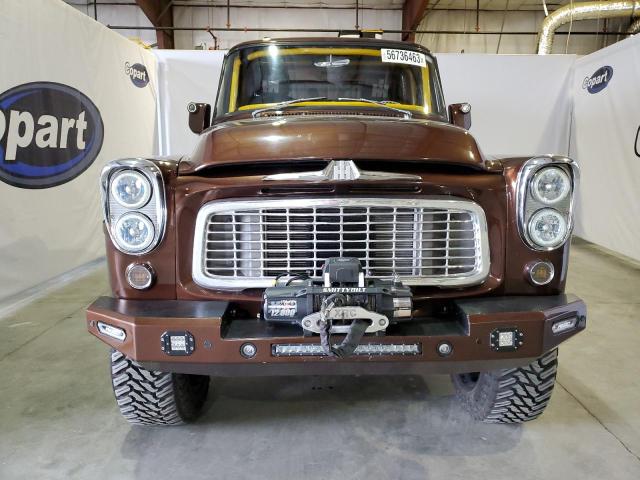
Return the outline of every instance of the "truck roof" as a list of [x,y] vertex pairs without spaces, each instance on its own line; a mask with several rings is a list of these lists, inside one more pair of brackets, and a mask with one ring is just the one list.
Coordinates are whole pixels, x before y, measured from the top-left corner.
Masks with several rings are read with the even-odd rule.
[[357,38],[339,37],[299,37],[283,38],[267,39],[248,41],[240,43],[232,47],[229,51],[229,54],[239,49],[272,45],[281,45],[285,46],[290,45],[314,45],[343,44],[357,46],[391,48],[409,50],[416,50],[426,54],[432,56],[431,52],[425,47],[416,43],[392,40],[365,38]]

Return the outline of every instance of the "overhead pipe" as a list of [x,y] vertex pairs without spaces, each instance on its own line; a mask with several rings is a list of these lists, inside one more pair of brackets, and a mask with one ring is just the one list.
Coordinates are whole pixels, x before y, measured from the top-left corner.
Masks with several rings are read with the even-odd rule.
[[631,17],[640,16],[640,1],[595,1],[591,2],[583,2],[570,4],[558,9],[545,18],[541,28],[538,49],[538,55],[551,54],[555,32],[561,26],[572,21],[592,19],[623,17],[627,16]]
[[[174,31],[202,31],[253,32],[287,32],[310,33],[339,33],[343,31],[342,29],[302,28],[293,28],[281,27],[277,28],[265,27],[164,27],[129,25],[114,25],[106,24],[107,27],[114,30],[151,30]],[[484,31],[476,32],[473,30],[469,31],[455,30],[430,30],[392,29],[387,30],[379,30],[383,33],[392,34],[423,34],[446,35],[491,35],[528,36],[539,35],[539,32],[531,31]],[[595,33],[591,31],[574,31],[570,35],[580,35],[593,36]],[[620,35],[619,32],[601,32],[597,35],[616,36]],[[558,35],[567,35],[569,32],[557,32]]]

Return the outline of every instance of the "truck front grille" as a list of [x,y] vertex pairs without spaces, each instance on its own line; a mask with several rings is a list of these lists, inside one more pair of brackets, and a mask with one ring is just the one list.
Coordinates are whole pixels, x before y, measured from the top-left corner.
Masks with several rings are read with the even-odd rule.
[[320,278],[324,261],[330,257],[355,257],[360,259],[367,276],[375,278],[391,278],[395,276],[408,285],[464,286],[482,282],[488,274],[489,258],[485,212],[475,203],[467,200],[437,197],[424,199],[390,198],[343,198],[216,201],[205,205],[198,214],[194,243],[193,278],[203,287],[236,290],[271,286],[276,276],[284,272],[306,274],[313,278]]

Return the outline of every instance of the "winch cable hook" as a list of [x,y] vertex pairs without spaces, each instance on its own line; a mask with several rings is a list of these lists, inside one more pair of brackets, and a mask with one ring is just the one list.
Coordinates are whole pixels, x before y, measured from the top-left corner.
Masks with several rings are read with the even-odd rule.
[[332,346],[330,329],[331,331],[332,322],[328,315],[331,310],[335,307],[340,307],[345,305],[347,301],[346,296],[336,293],[326,297],[321,304],[320,313],[320,339],[323,350],[327,355],[335,357],[342,358],[352,355],[358,346],[367,329],[371,325],[370,321],[362,319],[356,319],[352,321],[350,328],[344,340],[338,346]]

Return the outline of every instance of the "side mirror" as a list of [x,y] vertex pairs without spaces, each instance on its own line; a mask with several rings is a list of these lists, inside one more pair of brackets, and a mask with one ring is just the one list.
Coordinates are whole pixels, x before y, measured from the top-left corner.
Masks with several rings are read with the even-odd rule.
[[211,125],[211,105],[206,103],[201,103],[189,102],[187,109],[189,113],[189,127],[192,132],[196,134],[199,134]]
[[452,124],[463,128],[467,130],[471,127],[471,105],[468,103],[458,103],[449,105],[449,109],[450,119]]

